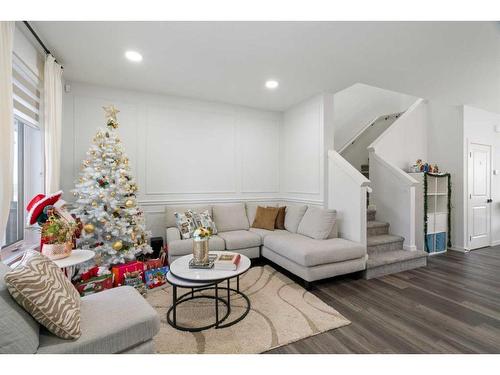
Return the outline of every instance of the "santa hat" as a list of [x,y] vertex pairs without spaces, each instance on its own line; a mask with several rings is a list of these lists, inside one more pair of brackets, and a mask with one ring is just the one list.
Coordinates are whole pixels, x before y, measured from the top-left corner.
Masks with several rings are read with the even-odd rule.
[[45,207],[50,205],[54,205],[61,197],[63,193],[61,190],[57,192],[49,195],[39,194],[34,197],[29,203],[26,208],[28,212],[27,219],[28,224],[32,225],[35,223]]

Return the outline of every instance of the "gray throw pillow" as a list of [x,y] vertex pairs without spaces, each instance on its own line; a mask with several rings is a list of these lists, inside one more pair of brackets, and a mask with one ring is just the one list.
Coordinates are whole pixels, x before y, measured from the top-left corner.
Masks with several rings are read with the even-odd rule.
[[307,209],[307,205],[299,205],[295,206],[287,206],[285,216],[285,229],[290,232],[296,233],[300,222],[305,213]]
[[326,209],[318,207],[309,206],[302,219],[298,227],[297,233],[307,236],[314,239],[323,240],[327,238],[332,230],[336,220],[336,211],[331,209]]
[[213,218],[217,226],[218,231],[222,232],[240,230],[249,230],[249,223],[246,212],[244,203],[232,203],[230,204],[225,204],[213,205],[212,209],[213,211]]

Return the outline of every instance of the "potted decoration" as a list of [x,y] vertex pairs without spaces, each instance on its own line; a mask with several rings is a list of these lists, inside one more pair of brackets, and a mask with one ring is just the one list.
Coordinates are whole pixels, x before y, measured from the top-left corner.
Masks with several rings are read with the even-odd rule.
[[77,225],[64,219],[63,217],[56,216],[55,214],[51,214],[43,225],[41,229],[43,246],[41,250],[42,254],[53,260],[60,259],[70,256],[73,246],[73,241]]
[[193,258],[195,262],[200,265],[205,265],[209,263],[209,259],[208,255],[209,249],[208,242],[212,234],[212,230],[208,228],[202,227],[198,227],[193,233]]

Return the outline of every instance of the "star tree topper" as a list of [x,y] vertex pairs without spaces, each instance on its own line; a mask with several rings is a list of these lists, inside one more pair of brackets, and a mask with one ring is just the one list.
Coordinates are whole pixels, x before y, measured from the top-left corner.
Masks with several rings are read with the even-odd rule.
[[111,105],[102,107],[104,109],[105,113],[105,117],[107,121],[107,125],[115,129],[118,127],[117,117],[115,116],[120,112],[114,105]]

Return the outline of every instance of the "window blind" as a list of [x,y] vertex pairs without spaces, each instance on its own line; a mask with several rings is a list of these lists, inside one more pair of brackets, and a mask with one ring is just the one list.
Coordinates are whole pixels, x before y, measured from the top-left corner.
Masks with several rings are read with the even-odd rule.
[[41,81],[21,59],[14,53],[12,66],[13,74],[12,78],[13,86],[14,115],[17,116],[26,123],[37,128],[40,128],[41,112],[40,114],[41,102]]

